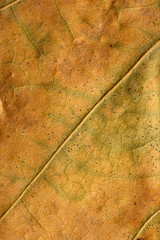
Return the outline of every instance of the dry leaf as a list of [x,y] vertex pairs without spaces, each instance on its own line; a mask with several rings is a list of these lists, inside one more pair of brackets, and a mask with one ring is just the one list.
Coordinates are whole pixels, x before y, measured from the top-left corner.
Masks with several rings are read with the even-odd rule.
[[21,0],[1,0],[0,5],[0,158],[0,212],[1,216],[0,231],[0,240],[133,240],[160,240],[160,199],[159,195],[160,183],[159,173],[160,167],[160,87],[160,2],[155,0]]

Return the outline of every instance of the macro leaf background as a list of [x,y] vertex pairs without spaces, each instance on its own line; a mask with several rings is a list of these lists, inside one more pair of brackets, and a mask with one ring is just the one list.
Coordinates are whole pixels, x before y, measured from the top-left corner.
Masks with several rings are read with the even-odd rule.
[[0,240],[117,240],[121,239],[128,240],[160,240],[160,96],[160,2],[153,0],[18,0],[1,0],[0,5],[0,217]]

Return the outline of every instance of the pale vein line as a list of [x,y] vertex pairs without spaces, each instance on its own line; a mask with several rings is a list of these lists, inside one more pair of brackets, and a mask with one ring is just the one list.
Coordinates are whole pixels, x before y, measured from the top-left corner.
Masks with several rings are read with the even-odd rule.
[[62,143],[57,149],[51,156],[44,166],[42,168],[38,174],[37,172],[37,174],[25,188],[14,203],[7,209],[5,213],[3,213],[0,219],[1,222],[5,217],[18,203],[26,193],[30,187],[31,186],[34,184],[41,175],[49,166],[52,161],[52,160],[59,152],[64,146],[69,139],[74,135],[77,130],[78,129],[80,128],[87,118],[89,118],[89,115],[92,114],[95,109],[98,108],[101,103],[106,97],[109,93],[110,93],[115,89],[116,89],[119,84],[120,83],[126,79],[132,72],[143,60],[160,42],[160,40],[159,40],[155,43],[143,54],[139,58],[136,62],[121,79],[104,94],[100,99],[90,110],[81,121],[77,124],[73,130],[69,135]]
[[14,17],[17,23],[23,32],[26,37],[30,43],[35,49],[37,52],[39,57],[40,57],[42,53],[40,49],[38,48],[34,42],[35,41],[32,41],[29,35],[25,29],[24,28],[22,24],[16,15],[11,5],[11,10]]
[[156,215],[160,214],[160,209],[158,210],[150,216],[148,220],[143,224],[138,232],[131,240],[136,240],[139,234],[141,234],[145,228],[152,220],[152,219],[156,217]]
[[75,38],[74,33],[72,31],[70,27],[62,13],[57,3],[57,0],[54,0],[56,7],[60,15],[64,21],[67,27],[73,38],[74,40]]
[[1,7],[0,10],[2,10],[8,8],[13,5],[21,1],[22,0],[16,0],[6,5]]
[[154,142],[155,141],[160,138],[160,137],[156,137],[156,138],[149,141],[140,146],[130,150],[133,151],[133,152],[138,150],[146,146],[146,145],[150,145],[149,144]]
[[[45,229],[35,216],[33,214],[30,210],[27,205],[24,201],[25,200],[21,200],[28,212],[31,216],[37,223],[44,231],[46,233],[47,233],[48,236],[48,232],[51,237],[52,239],[51,233],[46,229]],[[43,234],[42,233],[42,235],[43,235]]]
[[160,2],[156,2],[156,3],[146,5],[136,6],[127,7],[121,8],[118,10],[132,9],[141,8],[145,8],[155,6],[160,4]]
[[21,200],[28,212],[37,223],[39,226],[47,232],[47,231],[40,223],[37,219],[32,213],[29,209],[25,202],[23,201],[25,200]]

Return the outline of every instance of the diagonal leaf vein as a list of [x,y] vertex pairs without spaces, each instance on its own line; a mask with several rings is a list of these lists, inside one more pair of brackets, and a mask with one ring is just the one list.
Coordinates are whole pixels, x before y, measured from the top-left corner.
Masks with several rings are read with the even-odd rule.
[[57,149],[58,150],[54,151],[48,160],[45,164],[32,180],[31,180],[18,197],[14,202],[2,215],[0,219],[1,222],[8,214],[18,203],[23,197],[27,192],[29,189],[38,179],[49,166],[51,162],[53,159],[57,154],[64,146],[68,141],[82,125],[84,122],[91,114],[101,103],[106,97],[109,94],[123,81],[124,81],[141,62],[144,58],[148,56],[148,55],[160,42],[160,40],[158,40],[151,46],[147,49],[145,53],[142,54],[134,64],[121,79],[120,79],[109,89],[107,91],[92,107],[87,113],[84,117],[75,127],[70,134],[66,137],[62,143]]

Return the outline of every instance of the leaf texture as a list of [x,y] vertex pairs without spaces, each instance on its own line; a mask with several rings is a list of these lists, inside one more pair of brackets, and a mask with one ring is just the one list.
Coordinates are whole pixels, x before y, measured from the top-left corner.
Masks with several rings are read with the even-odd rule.
[[159,214],[160,204],[159,192],[160,182],[159,178],[160,142],[160,77],[159,73],[160,63],[159,59],[160,51],[159,33],[160,27],[160,5],[158,1],[128,1],[120,0],[114,1],[78,0],[74,1],[54,0],[24,0],[20,1],[2,1],[0,5],[0,68],[1,72],[0,79],[0,209],[1,218],[0,227],[0,239],[5,240],[33,239],[38,240],[90,240],[129,239],[158,240],[160,236]]

